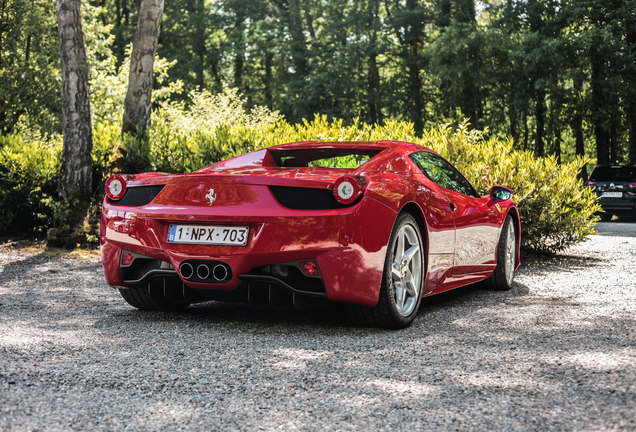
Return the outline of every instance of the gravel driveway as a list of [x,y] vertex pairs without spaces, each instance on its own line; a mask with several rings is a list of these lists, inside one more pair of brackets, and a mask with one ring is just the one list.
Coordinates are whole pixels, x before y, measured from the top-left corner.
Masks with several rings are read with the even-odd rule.
[[413,326],[400,332],[350,327],[335,309],[302,314],[211,303],[189,308],[184,314],[144,313],[132,309],[104,282],[98,258],[51,258],[36,250],[0,247],[0,430],[357,430],[636,430],[636,237],[628,233],[612,233],[611,225],[602,233],[554,258],[526,258],[510,292],[493,292],[471,287],[425,300]]

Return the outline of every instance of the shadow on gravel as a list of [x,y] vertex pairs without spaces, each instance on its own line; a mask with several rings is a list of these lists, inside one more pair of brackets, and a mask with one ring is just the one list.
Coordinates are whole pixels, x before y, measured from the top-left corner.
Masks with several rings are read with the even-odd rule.
[[63,269],[50,267],[57,265],[57,261],[65,259],[63,258],[52,258],[45,253],[39,253],[39,254],[27,257],[21,260],[15,261],[5,266],[0,273],[0,283],[23,279],[31,272],[38,272],[42,275],[50,275],[52,278],[56,274],[64,272],[73,272],[87,270],[94,270],[102,268],[101,262],[94,263],[90,262],[86,262],[79,265],[74,265],[68,264]]
[[[211,329],[222,327],[226,329],[231,328],[250,331],[259,330],[266,332],[279,332],[283,327],[285,333],[315,334],[332,333],[336,330],[339,334],[372,335],[395,331],[356,326],[350,322],[342,305],[330,305],[303,312],[291,310],[280,311],[269,308],[260,308],[239,304],[215,302],[207,302],[193,305],[181,313],[151,312],[130,309],[123,311],[119,310],[95,323],[96,327],[109,326],[116,322],[122,321],[144,325],[160,323],[176,323]],[[453,310],[474,309],[496,304],[527,295],[529,291],[528,286],[515,282],[511,291],[493,291],[485,288],[483,284],[475,284],[432,296],[423,298],[413,329],[420,322],[426,322],[426,315],[441,311],[454,314]]]
[[574,273],[581,271],[589,271],[598,266],[602,266],[602,263],[606,260],[596,257],[592,257],[573,255],[560,254],[556,255],[545,255],[533,253],[525,253],[522,259],[522,263],[516,274],[544,276],[556,271]]

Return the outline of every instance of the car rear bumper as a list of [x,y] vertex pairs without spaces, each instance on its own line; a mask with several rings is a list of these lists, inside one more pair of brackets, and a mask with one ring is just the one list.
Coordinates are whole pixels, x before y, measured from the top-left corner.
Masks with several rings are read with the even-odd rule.
[[600,198],[599,202],[600,202],[602,208],[605,212],[612,213],[636,213],[636,199],[614,199]]
[[[178,278],[186,286],[199,290],[234,291],[246,280],[267,283],[268,278],[279,276],[261,271],[267,266],[313,259],[318,265],[325,296],[332,301],[346,302],[373,305],[377,302],[388,240],[396,216],[395,212],[371,198],[365,196],[358,204],[344,209],[312,210],[269,209],[266,215],[239,216],[235,214],[221,214],[197,215],[196,219],[185,212],[171,212],[166,208],[149,206],[131,209],[104,203],[101,222],[101,253],[107,283],[113,287],[134,288],[155,276]],[[250,228],[247,246],[220,246],[193,244],[176,244],[167,242],[169,224],[201,224],[246,226]],[[204,283],[187,280],[179,273],[180,265],[187,260],[212,260],[226,264],[231,270],[231,277],[220,283]],[[159,262],[149,266],[147,275],[141,270],[133,276],[122,277],[120,258],[123,249]],[[307,291],[307,284],[301,279],[290,281],[278,278],[293,290]]]

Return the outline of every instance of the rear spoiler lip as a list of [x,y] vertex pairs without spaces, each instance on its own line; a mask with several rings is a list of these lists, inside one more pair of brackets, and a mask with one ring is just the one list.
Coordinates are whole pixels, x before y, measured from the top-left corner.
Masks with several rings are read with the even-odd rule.
[[352,170],[342,170],[341,172],[330,174],[317,175],[313,179],[311,175],[300,175],[296,177],[292,174],[288,177],[283,177],[263,175],[217,174],[184,174],[150,177],[151,178],[134,179],[127,182],[127,187],[148,186],[154,185],[181,186],[190,184],[194,186],[202,184],[211,185],[217,184],[228,185],[234,184],[239,185],[272,186],[304,187],[326,189],[330,189],[335,181],[342,176],[349,174]]

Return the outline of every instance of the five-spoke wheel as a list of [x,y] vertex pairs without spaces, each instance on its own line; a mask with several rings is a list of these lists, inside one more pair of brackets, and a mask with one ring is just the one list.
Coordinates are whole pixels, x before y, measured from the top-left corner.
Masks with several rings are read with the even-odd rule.
[[517,239],[515,225],[512,217],[508,214],[502,228],[497,249],[497,263],[496,267],[488,281],[491,288],[498,290],[508,290],[512,287],[517,259]]
[[418,226],[409,224],[403,224],[399,229],[392,254],[393,258],[391,268],[391,290],[396,309],[399,314],[405,317],[411,315],[419,301],[422,276],[422,254],[419,234],[416,230]]
[[420,304],[425,264],[425,254],[424,245],[417,221],[410,214],[405,212],[399,215],[394,225],[388,245],[385,261],[384,272],[377,305],[373,307],[358,305],[349,305],[348,309],[351,317],[356,321],[362,324],[388,328],[402,328],[410,325],[417,313]]

